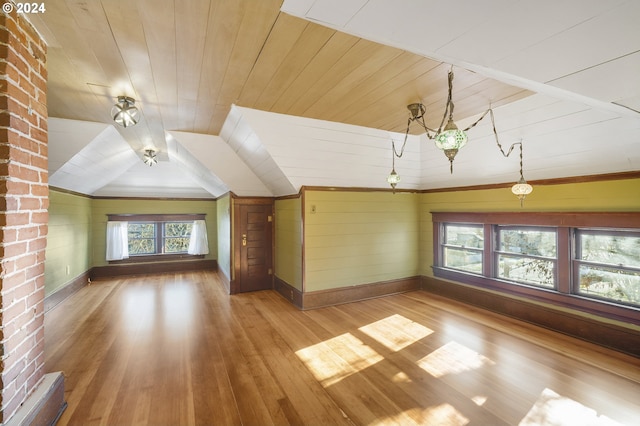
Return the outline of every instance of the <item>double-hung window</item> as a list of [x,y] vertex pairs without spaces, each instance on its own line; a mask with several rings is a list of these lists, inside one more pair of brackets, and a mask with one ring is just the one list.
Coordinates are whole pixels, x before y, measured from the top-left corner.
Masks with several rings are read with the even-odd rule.
[[108,221],[126,223],[126,240],[125,244],[128,248],[128,252],[124,258],[116,257],[107,259],[111,261],[120,261],[137,262],[158,259],[160,255],[164,260],[174,258],[183,258],[189,256],[199,256],[203,253],[208,253],[208,247],[206,247],[206,228],[197,225],[204,222],[205,214],[108,214]]
[[575,234],[574,274],[577,278],[575,289],[581,295],[640,306],[640,231],[576,229]]
[[557,241],[555,230],[546,228],[511,226],[496,226],[497,246],[495,251],[496,271],[496,277],[501,279],[549,288],[556,288]]
[[636,318],[640,310],[640,213],[582,213],[546,213],[538,212],[530,214],[504,212],[488,213],[437,213],[432,213],[434,228],[434,276],[541,301],[545,301],[610,316],[614,318]]
[[144,222],[128,222],[128,228],[129,256],[143,255],[164,254],[174,254],[187,253],[193,221],[156,221],[150,222],[146,221]]
[[483,270],[484,248],[484,230],[481,225],[461,224],[444,224],[444,236],[442,248],[444,266],[454,269],[478,274],[482,274]]

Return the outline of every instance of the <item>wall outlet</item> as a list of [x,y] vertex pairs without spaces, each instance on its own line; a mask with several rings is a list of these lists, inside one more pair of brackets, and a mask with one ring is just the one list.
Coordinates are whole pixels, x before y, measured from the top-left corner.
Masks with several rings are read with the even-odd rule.
[[70,275],[70,265],[66,265],[66,275]]

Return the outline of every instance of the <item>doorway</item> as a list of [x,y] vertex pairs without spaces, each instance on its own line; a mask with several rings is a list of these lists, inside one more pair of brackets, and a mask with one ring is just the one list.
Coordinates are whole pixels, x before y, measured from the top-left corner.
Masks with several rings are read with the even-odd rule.
[[274,204],[272,198],[234,198],[234,263],[235,275],[231,293],[237,293],[271,289],[273,285],[273,212]]

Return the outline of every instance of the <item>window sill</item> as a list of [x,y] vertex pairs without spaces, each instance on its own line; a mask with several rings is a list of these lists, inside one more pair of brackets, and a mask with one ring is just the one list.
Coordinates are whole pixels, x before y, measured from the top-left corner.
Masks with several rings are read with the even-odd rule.
[[538,302],[549,303],[561,307],[599,316],[605,318],[632,324],[640,325],[640,309],[610,301],[593,299],[579,295],[562,293],[554,290],[531,286],[525,284],[513,283],[440,267],[432,267],[435,277],[477,287],[483,289],[495,291],[508,295],[515,296]]
[[132,256],[126,259],[112,261],[108,261],[108,264],[127,264],[146,263],[163,262],[172,261],[191,260],[202,259],[206,256],[202,255],[192,255],[184,253],[178,254],[159,254],[136,256]]

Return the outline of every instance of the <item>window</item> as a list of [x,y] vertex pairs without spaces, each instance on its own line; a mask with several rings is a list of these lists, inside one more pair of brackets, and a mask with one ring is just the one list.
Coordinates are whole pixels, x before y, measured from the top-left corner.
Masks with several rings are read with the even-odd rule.
[[626,303],[640,305],[640,232],[609,231],[582,229],[576,230],[575,264],[577,280],[577,292],[588,297],[594,297]]
[[[201,256],[208,253],[208,244],[206,236],[206,226],[204,222],[205,214],[109,214],[107,223],[126,223],[126,241],[123,242],[126,253],[119,256],[107,256],[107,260],[117,262],[121,261],[130,262],[137,262],[155,259],[162,255],[164,260],[172,258],[178,259],[188,256]],[[106,246],[109,253],[109,239]]]
[[434,276],[538,301],[544,301],[617,319],[637,321],[640,310],[640,212],[602,213],[441,213],[432,213],[434,228]]
[[156,253],[156,230],[155,223],[128,223],[127,229],[128,233],[128,239],[129,255],[133,255],[152,254]]
[[444,266],[473,273],[481,274],[483,263],[484,238],[483,227],[479,225],[470,225],[444,224],[444,237],[443,252]]
[[497,229],[498,247],[496,251],[497,273],[498,278],[550,288],[555,288],[556,278],[556,255],[557,251],[556,234],[554,230],[542,228],[538,229],[512,226],[499,226]]
[[128,222],[128,231],[129,255],[133,256],[157,254],[174,254],[187,253],[192,226],[193,222],[178,221],[174,222]]

